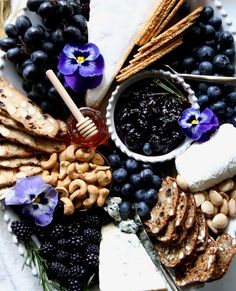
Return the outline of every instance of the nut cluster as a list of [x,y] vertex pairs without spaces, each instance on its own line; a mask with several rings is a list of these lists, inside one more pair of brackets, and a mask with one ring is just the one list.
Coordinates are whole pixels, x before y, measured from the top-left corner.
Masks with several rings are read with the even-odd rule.
[[87,209],[96,204],[100,207],[104,206],[105,201],[109,194],[109,189],[105,187],[110,184],[112,180],[112,176],[110,167],[106,165],[103,157],[93,149],[87,148],[80,148],[76,145],[69,145],[64,151],[59,154],[55,153],[51,154],[49,159],[41,162],[41,167],[43,168],[42,177],[46,183],[52,184],[60,195],[60,199],[64,204],[64,214],[69,215],[73,214],[75,210],[80,208]]
[[201,208],[202,212],[206,215],[208,227],[216,234],[221,231],[225,229],[228,224],[230,217],[236,217],[236,183],[231,179],[227,179],[221,183],[205,191],[195,193],[194,195],[196,203],[196,206]]

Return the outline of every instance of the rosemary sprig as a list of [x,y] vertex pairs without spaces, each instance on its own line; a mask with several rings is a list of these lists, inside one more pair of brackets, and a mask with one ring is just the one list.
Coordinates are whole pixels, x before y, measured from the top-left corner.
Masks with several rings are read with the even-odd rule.
[[25,246],[27,251],[26,262],[27,260],[31,266],[33,264],[36,268],[39,277],[39,281],[44,291],[54,291],[56,290],[61,291],[65,291],[66,290],[62,287],[56,282],[49,280],[47,273],[47,262],[40,256],[39,251],[39,250],[33,240],[29,240],[31,241],[25,243]]
[[180,99],[186,99],[186,97],[182,91],[170,81],[167,79],[156,79],[155,78],[154,83],[166,91]]

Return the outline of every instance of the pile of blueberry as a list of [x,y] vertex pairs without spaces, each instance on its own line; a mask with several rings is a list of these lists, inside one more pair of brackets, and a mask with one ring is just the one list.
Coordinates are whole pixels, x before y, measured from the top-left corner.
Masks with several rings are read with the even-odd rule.
[[[55,89],[45,75],[46,69],[52,69],[57,75],[62,82],[64,82],[63,77],[57,70],[58,60],[59,53],[66,43],[73,42],[87,43],[87,22],[80,5],[76,0],[56,0],[52,1],[46,0],[27,0],[27,8],[31,11],[37,13],[41,20],[42,24],[33,24],[28,17],[24,15],[17,17],[15,24],[6,24],[5,31],[7,37],[0,39],[0,49],[6,52],[7,59],[15,65],[17,73],[23,78],[22,85],[23,89],[27,92],[29,98],[42,108],[44,112],[49,113],[55,117],[64,119],[69,116],[69,111],[62,101]],[[78,98],[78,93],[77,95],[68,89],[71,96],[74,97],[75,102],[82,102],[84,98]],[[89,13],[86,10],[86,15]]]
[[[153,155],[160,155],[168,153],[177,147],[185,138],[180,129],[178,124],[178,120],[183,110],[190,106],[186,98],[183,94],[183,99],[179,98],[173,94],[168,92],[159,86],[158,81],[153,78],[148,78],[143,80],[138,81],[126,89],[121,95],[117,103],[115,110],[115,123],[117,133],[126,146],[132,151],[140,153],[148,156]],[[173,86],[170,82],[165,86]],[[176,89],[177,84],[172,88]],[[164,78],[161,82],[165,82]]]
[[[235,73],[235,68],[233,64],[235,56],[234,36],[228,31],[224,31],[222,27],[222,19],[214,14],[213,8],[209,6],[205,6],[196,24],[190,28],[185,36],[184,44],[172,54],[172,56],[163,61],[167,62],[179,72],[190,73],[200,75],[233,76]],[[208,107],[212,109],[218,117],[221,123],[229,122],[236,126],[236,92],[234,87],[227,85],[221,85],[212,83],[200,82],[192,82],[192,87],[196,94],[201,109]]]
[[159,188],[161,184],[162,178],[173,173],[174,165],[173,161],[166,162],[161,164],[152,164],[140,162],[128,157],[116,149],[113,149],[107,156],[108,160],[113,172],[112,176],[113,180],[110,196],[119,197],[122,199],[119,209],[122,220],[132,219],[136,213],[143,219],[147,219],[150,215],[150,211],[157,201]]
[[62,286],[66,287],[66,291],[84,291],[91,276],[95,276],[90,284],[96,284],[98,279],[99,248],[101,237],[101,226],[110,221],[110,218],[104,210],[100,208],[92,208],[87,211],[78,211],[73,215],[67,217],[63,215],[63,204],[59,202],[54,213],[54,219],[48,226],[42,227],[37,226],[28,220],[14,221],[11,224],[12,231],[17,237],[21,241],[27,242],[33,233],[39,238],[41,245],[38,251],[42,259],[46,260],[47,264],[47,272],[49,279],[55,280]]

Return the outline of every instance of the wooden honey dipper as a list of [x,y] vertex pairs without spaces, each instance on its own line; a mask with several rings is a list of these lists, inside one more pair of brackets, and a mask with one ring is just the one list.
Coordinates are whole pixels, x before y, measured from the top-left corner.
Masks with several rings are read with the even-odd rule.
[[81,135],[85,138],[90,138],[99,132],[95,124],[92,119],[88,117],[84,117],[83,115],[69,95],[55,74],[52,70],[48,70],[47,69],[46,74],[48,78],[51,82],[65,103],[73,115],[78,122],[76,126]]

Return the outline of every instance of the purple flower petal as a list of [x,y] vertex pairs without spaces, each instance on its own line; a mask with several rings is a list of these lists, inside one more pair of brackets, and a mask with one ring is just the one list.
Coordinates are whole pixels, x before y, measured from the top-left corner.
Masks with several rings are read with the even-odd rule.
[[60,73],[62,73],[64,75],[70,75],[72,74],[78,69],[79,65],[76,59],[74,58],[69,58],[63,53],[65,52],[61,52],[60,56],[59,57],[58,69]]
[[183,128],[188,128],[192,127],[192,125],[191,121],[194,117],[197,121],[200,115],[200,111],[196,109],[192,108],[188,108],[184,110],[181,116],[178,121],[179,125]]
[[101,54],[95,61],[87,61],[87,60],[81,64],[81,66],[79,69],[79,74],[84,77],[92,77],[97,75],[101,75],[103,73],[104,69],[104,59]]
[[58,202],[58,194],[55,189],[55,188],[48,184],[44,184],[40,189],[42,194],[42,191],[46,200],[47,199],[48,200],[47,205],[53,212]]
[[205,108],[203,112],[200,115],[200,119],[202,119],[198,122],[203,123],[211,123],[212,118],[214,115],[213,111],[208,108]]
[[103,75],[99,75],[99,76],[90,77],[86,78],[87,86],[88,89],[93,89],[100,85],[101,81],[102,83]]
[[[6,195],[5,200],[5,204],[8,205],[18,205],[22,204],[22,197],[19,197],[15,195],[15,188],[14,188],[10,190],[9,190]],[[24,202],[23,203],[24,205]]]
[[78,74],[73,74],[75,75],[65,76],[64,76],[66,84],[73,90],[76,92],[83,92],[87,89],[86,84],[86,78],[83,77]]
[[42,212],[39,207],[36,210],[36,206],[33,204],[29,205],[26,205],[23,209],[22,213],[27,217],[30,217],[34,219],[35,224],[41,226],[45,226],[51,223],[51,222],[53,218],[53,212]]
[[82,47],[79,49],[83,56],[86,56],[86,61],[93,61],[97,59],[99,57],[100,53],[99,49],[95,44],[91,43],[88,43],[86,44]]
[[63,53],[69,58],[74,59],[76,59],[76,55],[78,55],[80,51],[80,47],[81,48],[83,47],[79,44],[66,44],[63,49]]

